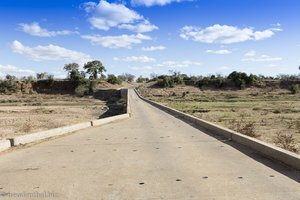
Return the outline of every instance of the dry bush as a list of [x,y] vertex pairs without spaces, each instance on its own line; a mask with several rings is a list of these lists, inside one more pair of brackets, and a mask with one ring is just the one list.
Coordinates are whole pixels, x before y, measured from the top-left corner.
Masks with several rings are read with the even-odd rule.
[[33,125],[30,119],[26,120],[26,121],[22,126],[20,131],[22,132],[29,133],[32,129],[33,131]]
[[280,132],[279,131],[273,139],[273,141],[277,146],[287,150],[290,151],[297,153],[298,151],[296,140],[293,135],[294,134],[285,134]]
[[231,120],[230,123],[229,128],[235,131],[243,134],[248,136],[256,138],[260,136],[261,135],[256,132],[255,122],[246,121],[244,117],[240,118],[242,119],[236,120]]
[[297,123],[296,124],[295,127],[296,125],[296,130],[299,134],[300,132],[300,120],[299,120],[295,122]]

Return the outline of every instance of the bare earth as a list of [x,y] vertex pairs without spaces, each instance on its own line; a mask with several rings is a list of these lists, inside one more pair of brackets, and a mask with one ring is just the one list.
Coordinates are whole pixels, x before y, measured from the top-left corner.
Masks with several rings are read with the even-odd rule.
[[32,94],[32,95],[15,94],[13,95],[0,95],[0,125],[1,129],[0,134],[0,139],[10,138],[14,136],[21,135],[38,131],[50,129],[81,122],[89,121],[93,119],[97,119],[107,108],[104,101],[97,100],[91,97],[79,97],[67,95]]
[[258,139],[274,144],[275,139],[278,134],[291,134],[295,140],[295,145],[299,153],[300,145],[300,94],[291,94],[289,90],[266,88],[267,89],[251,88],[244,90],[230,90],[226,91],[222,90],[202,90],[196,87],[190,86],[178,86],[174,88],[164,88],[142,87],[139,89],[143,96],[166,105],[208,121],[212,122],[231,129],[234,129],[238,123],[253,123],[255,128],[254,131]]

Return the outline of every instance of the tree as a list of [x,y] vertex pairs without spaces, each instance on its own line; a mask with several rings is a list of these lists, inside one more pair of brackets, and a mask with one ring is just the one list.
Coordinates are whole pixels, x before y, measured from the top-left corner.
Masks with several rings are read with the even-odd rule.
[[125,80],[128,82],[133,82],[135,78],[135,76],[131,74],[127,73],[125,73],[124,76],[125,76]]
[[65,71],[69,72],[74,71],[78,71],[79,69],[79,65],[76,63],[68,63],[70,64],[65,64],[64,69]]
[[100,76],[103,76],[103,72],[107,71],[106,70],[102,63],[100,61],[96,60],[89,62],[84,65],[84,69],[86,69],[86,71],[89,75],[90,73],[90,78],[95,80],[96,79],[98,78],[98,74],[100,74]]
[[47,78],[48,75],[47,72],[42,72],[44,73],[38,73],[36,74],[36,78],[39,80]]
[[123,82],[124,81],[126,81],[126,77],[123,73],[123,75],[119,75],[118,78],[119,79]]
[[107,82],[113,84],[121,84],[122,82],[122,80],[118,77],[114,76],[116,75],[110,74],[107,76]]
[[145,78],[141,76],[139,76],[136,80],[137,83],[142,83],[147,81],[147,78]]
[[71,80],[73,80],[78,79],[76,78],[80,76],[79,68],[79,65],[76,63],[68,63],[70,64],[65,64],[64,69],[64,70],[68,72],[68,78]]

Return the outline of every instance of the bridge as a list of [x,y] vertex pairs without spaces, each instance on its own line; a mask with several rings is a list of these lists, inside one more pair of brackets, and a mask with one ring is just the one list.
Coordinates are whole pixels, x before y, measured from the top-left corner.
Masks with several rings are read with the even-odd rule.
[[235,200],[248,199],[275,200],[300,200],[300,172],[263,157],[253,151],[219,136],[203,132],[184,122],[156,108],[140,99],[134,92],[130,90],[129,95],[132,114],[131,118],[97,127],[90,128],[79,131],[74,134],[22,148],[0,155],[0,199],[59,199],[86,200],[90,199],[127,200],[166,199],[171,200],[180,199],[185,200],[189,199],[202,200],[222,199]]

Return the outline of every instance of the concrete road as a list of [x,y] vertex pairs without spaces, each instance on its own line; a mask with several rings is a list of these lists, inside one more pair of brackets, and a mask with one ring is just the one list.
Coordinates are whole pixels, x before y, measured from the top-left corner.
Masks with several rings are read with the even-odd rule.
[[277,164],[261,157],[250,151],[223,139],[210,136],[142,101],[131,91],[130,96],[133,118],[99,127],[86,129],[75,134],[35,145],[29,148],[24,148],[0,155],[0,199],[63,199],[80,200],[99,199],[118,200],[153,199],[185,200],[190,199],[204,200],[209,199],[222,199],[235,200],[248,199],[275,200],[300,200],[300,172]]

